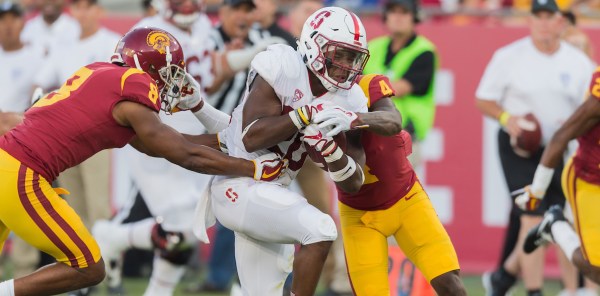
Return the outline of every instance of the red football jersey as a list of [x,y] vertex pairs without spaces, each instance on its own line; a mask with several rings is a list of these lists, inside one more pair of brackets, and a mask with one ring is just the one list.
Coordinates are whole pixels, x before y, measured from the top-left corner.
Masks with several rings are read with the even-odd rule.
[[[600,124],[597,124],[578,138],[579,146],[576,154],[574,158],[574,167],[576,176],[588,182],[600,185]],[[588,91],[590,96],[595,99],[600,100],[600,68],[597,68],[594,74]]]
[[96,153],[107,148],[123,147],[135,134],[133,129],[119,125],[112,116],[112,109],[117,103],[124,100],[140,103],[157,112],[161,109],[156,85],[148,74],[140,70],[107,63],[93,63],[80,69],[56,91],[50,93],[41,99],[25,113],[24,122],[0,138],[0,148],[4,150],[41,175],[49,181],[53,180],[63,171],[82,162]]
[[[403,131],[397,135],[386,137],[363,131],[362,142],[366,157],[366,161],[364,169],[365,181],[358,193],[349,194],[338,189],[339,200],[350,207],[361,210],[380,210],[389,208],[408,193],[416,181],[416,175],[407,157],[411,153],[412,145],[410,136],[407,132]],[[387,77],[379,75],[366,75],[359,78],[358,82],[369,99],[369,107],[380,99],[393,96],[393,91]]]

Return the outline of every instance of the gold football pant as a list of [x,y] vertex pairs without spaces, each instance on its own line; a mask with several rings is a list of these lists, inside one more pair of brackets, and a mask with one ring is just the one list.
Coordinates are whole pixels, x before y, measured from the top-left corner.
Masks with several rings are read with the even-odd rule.
[[0,250],[11,230],[17,235],[36,248],[51,255],[58,261],[77,268],[84,268],[93,263],[98,262],[101,257],[99,247],[76,213],[57,193],[44,178],[4,151],[0,149]]
[[356,295],[361,296],[369,296],[390,295],[388,277],[388,251],[387,236],[394,236],[399,246],[405,255],[422,273],[428,281],[440,275],[460,268],[455,250],[428,197],[418,181],[409,192],[392,207],[384,210],[366,211],[354,209],[339,202],[342,234],[350,279]]

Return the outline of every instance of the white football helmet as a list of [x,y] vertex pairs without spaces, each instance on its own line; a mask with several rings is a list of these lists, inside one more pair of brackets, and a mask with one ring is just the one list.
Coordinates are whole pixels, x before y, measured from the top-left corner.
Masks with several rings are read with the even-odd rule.
[[335,91],[339,89],[350,89],[354,83],[356,75],[361,73],[369,57],[367,45],[366,31],[361,21],[354,13],[338,7],[325,7],[312,14],[305,22],[298,43],[298,50],[307,66],[320,80],[329,91]]

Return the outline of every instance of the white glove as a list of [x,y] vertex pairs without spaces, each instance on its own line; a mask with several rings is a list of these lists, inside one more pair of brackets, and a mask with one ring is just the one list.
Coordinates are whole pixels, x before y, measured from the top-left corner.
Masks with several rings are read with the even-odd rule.
[[338,160],[343,156],[343,152],[336,142],[334,141],[333,137],[325,135],[323,133],[315,124],[311,124],[304,129],[303,134],[301,140],[312,148],[321,153],[324,158],[326,162],[330,163],[334,161]]
[[307,126],[312,123],[314,118],[318,113],[336,106],[335,104],[329,101],[314,101],[309,104],[300,107],[288,113],[294,124],[299,130]]
[[332,137],[342,132],[350,130],[357,127],[356,125],[358,117],[356,113],[344,109],[338,106],[331,108],[327,108],[322,111],[318,112],[313,118],[313,122],[318,124],[318,127],[323,130],[327,131],[327,136]]
[[172,111],[173,113],[181,111],[192,110],[192,112],[196,112],[202,107],[203,103],[203,99],[201,95],[200,86],[198,82],[194,78],[190,73],[186,73],[181,91],[181,96],[178,103],[174,107]]
[[526,211],[535,211],[539,206],[541,204],[542,198],[534,195],[530,189],[530,185],[523,188],[518,190],[517,190],[512,193],[514,195],[519,195],[515,199],[515,203],[521,210]]
[[258,181],[272,181],[277,179],[287,166],[287,161],[283,160],[278,154],[274,153],[268,153],[263,155],[262,155],[253,160],[255,166],[254,179]]

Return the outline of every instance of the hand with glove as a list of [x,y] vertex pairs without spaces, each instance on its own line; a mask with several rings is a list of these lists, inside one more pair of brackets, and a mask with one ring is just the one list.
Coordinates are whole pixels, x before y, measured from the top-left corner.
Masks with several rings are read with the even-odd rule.
[[203,107],[204,103],[200,90],[201,88],[199,84],[191,74],[186,73],[181,91],[181,96],[178,103],[173,107],[172,113],[189,110],[193,112],[197,112]]
[[255,166],[254,179],[258,181],[272,181],[276,180],[287,167],[287,161],[281,158],[278,154],[274,153],[268,153],[255,158],[257,159],[252,160]]
[[515,199],[515,203],[521,210],[531,212],[529,211],[534,211],[538,208],[541,203],[542,197],[538,197],[533,194],[530,190],[531,186],[527,186],[519,190],[513,192],[512,195],[518,195]]
[[332,102],[324,101],[318,102],[313,102],[298,108],[288,113],[294,124],[299,130],[304,128],[313,122],[313,120],[318,113],[331,108],[335,106]]
[[539,206],[551,182],[554,173],[554,169],[547,167],[542,164],[539,164],[535,172],[533,181],[530,186],[526,186],[522,189],[513,192],[512,195],[517,195],[515,200],[515,204],[521,209],[525,211],[532,211],[536,210]]
[[326,163],[331,163],[340,159],[344,154],[344,153],[335,140],[330,136],[323,134],[322,130],[318,128],[315,124],[310,124],[305,128],[303,132],[302,141],[312,149],[321,154],[321,155]]
[[351,111],[346,110],[338,106],[333,107],[325,109],[314,116],[313,121],[315,123],[317,123],[319,128],[325,131],[328,131],[326,135],[331,137],[336,135],[342,132],[357,128],[367,127],[359,125],[359,120],[357,114]]

